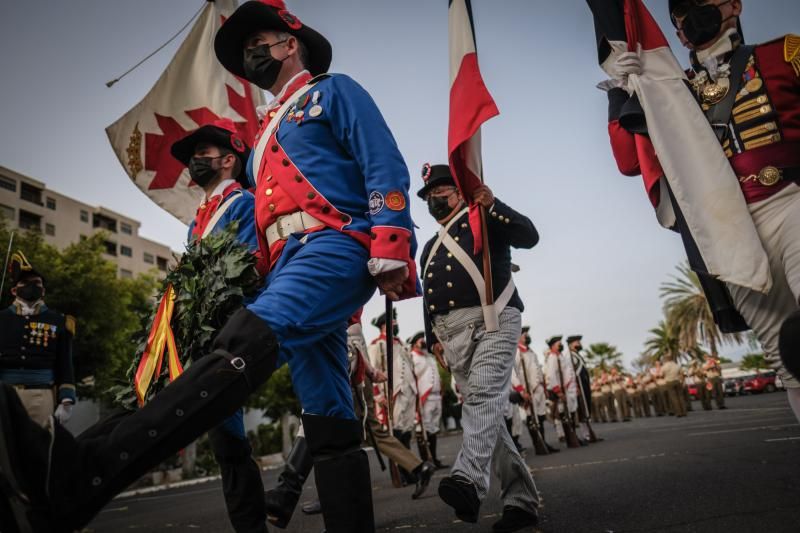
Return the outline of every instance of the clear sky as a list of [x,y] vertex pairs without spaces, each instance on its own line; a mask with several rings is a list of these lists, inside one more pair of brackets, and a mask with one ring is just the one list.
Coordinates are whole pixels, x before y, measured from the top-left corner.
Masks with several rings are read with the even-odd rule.
[[[547,335],[584,333],[586,344],[603,340],[618,346],[628,362],[639,354],[648,331],[662,317],[658,289],[685,257],[678,236],[659,227],[638,179],[619,176],[608,146],[606,96],[593,86],[604,78],[597,64],[591,14],[583,0],[473,0],[480,64],[486,82],[502,113],[483,128],[485,179],[497,196],[532,219],[542,236],[535,250],[515,252],[514,260],[522,267],[515,279],[526,305],[523,322],[531,325],[535,348],[541,352]],[[104,85],[162,43],[187,21],[204,0],[30,0],[4,3],[0,20],[0,70],[2,77],[0,164],[42,181],[55,190],[93,204],[102,205],[142,221],[142,235],[181,250],[186,227],[161,210],[132,184],[109,146],[104,129],[144,97],[175,52],[180,38],[110,90]],[[412,176],[412,209],[421,243],[435,232],[435,224],[413,194],[420,185],[419,170],[424,162],[446,162],[448,91],[447,4],[446,0],[288,0],[288,8],[334,43],[333,72],[349,73],[374,96],[397,140]],[[800,3],[795,0],[746,0],[742,21],[747,41],[762,42],[800,29]],[[402,338],[422,328],[420,299],[398,305]],[[684,64],[687,57],[670,31],[665,0],[646,0]],[[364,317],[369,320],[383,309],[382,299],[376,296],[368,306]],[[368,339],[378,331],[366,326]]]

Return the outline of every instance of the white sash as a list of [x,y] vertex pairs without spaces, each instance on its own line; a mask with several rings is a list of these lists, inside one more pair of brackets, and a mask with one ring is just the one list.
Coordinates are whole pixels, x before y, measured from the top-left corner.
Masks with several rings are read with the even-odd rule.
[[262,160],[269,140],[277,128],[280,122],[288,112],[291,107],[304,95],[314,87],[318,82],[310,83],[314,80],[310,80],[309,82],[293,94],[279,109],[270,121],[260,137],[255,149],[253,157],[253,169],[254,181],[257,182]]
[[426,259],[425,265],[423,267],[423,277],[427,270],[430,262],[441,245],[443,240],[444,236],[448,234],[449,229],[468,211],[468,207],[465,207],[446,224],[445,226],[441,227],[438,233],[437,238],[432,247]]
[[202,239],[208,236],[213,230],[221,218],[231,205],[242,195],[242,189],[237,189],[229,195],[227,199],[222,203],[208,223],[201,236]]

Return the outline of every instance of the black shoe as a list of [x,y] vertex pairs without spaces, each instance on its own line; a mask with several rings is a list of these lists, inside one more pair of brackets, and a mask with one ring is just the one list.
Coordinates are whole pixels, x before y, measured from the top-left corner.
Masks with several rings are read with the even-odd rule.
[[794,311],[783,323],[780,329],[779,338],[779,351],[782,363],[788,372],[792,374],[795,378],[800,378],[800,311]]
[[546,444],[547,450],[551,453],[557,453],[561,450],[548,444]]
[[504,506],[502,518],[491,526],[494,533],[511,533],[526,528],[538,525],[538,515],[514,506]]
[[314,500],[307,502],[302,505],[301,509],[303,513],[309,515],[320,514],[322,511],[321,504],[318,498]]
[[279,477],[277,486],[273,489],[264,493],[268,521],[279,528],[286,528],[292,516],[301,495],[303,485],[313,466],[313,462],[304,437],[297,437],[287,458],[285,467]]
[[432,463],[425,461],[413,472],[416,474],[417,480],[415,489],[412,495],[412,499],[418,499],[427,489],[431,480],[435,467]]
[[453,508],[457,517],[464,522],[475,523],[478,521],[480,506],[480,502],[474,484],[464,477],[457,475],[452,475],[442,479],[439,485],[438,490],[439,497],[448,505]]
[[585,440],[581,439],[578,439],[578,442],[581,447],[587,447],[589,444],[589,442]]

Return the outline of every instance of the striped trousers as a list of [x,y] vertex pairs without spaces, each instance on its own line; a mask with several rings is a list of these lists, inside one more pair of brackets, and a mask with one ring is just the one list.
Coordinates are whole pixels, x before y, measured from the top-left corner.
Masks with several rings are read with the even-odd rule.
[[469,479],[475,485],[480,500],[484,499],[488,491],[492,470],[501,482],[501,497],[505,506],[513,506],[534,512],[539,504],[538,494],[531,474],[506,429],[503,415],[510,388],[512,368],[521,328],[521,315],[518,309],[507,307],[499,316],[500,327],[498,332],[486,333],[481,307],[469,307],[434,317],[433,330],[445,349],[444,355],[464,399],[462,411],[463,442],[451,472]]

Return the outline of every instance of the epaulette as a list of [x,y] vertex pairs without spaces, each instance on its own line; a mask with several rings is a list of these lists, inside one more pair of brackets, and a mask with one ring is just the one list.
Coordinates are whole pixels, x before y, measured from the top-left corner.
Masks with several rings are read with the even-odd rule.
[[65,315],[65,326],[68,332],[74,337],[76,332],[76,320],[74,316],[70,315]]
[[322,73],[310,79],[307,83],[312,85],[317,83],[332,76],[331,74],[327,73]]
[[784,58],[786,62],[792,64],[794,70],[798,77],[800,77],[800,35],[789,34],[785,36],[784,45]]

